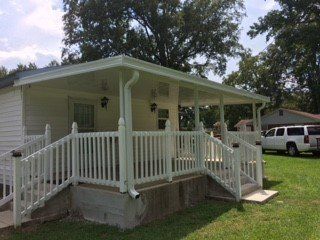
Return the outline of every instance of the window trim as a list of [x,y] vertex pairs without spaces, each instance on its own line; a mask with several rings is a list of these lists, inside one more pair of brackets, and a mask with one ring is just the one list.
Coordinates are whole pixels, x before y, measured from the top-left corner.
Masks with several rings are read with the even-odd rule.
[[96,132],[97,130],[97,115],[98,108],[97,110],[98,104],[96,100],[95,100],[83,98],[75,98],[69,97],[68,101],[69,103],[68,109],[69,115],[68,119],[69,125],[70,126],[68,128],[70,133],[72,130],[72,124],[74,121],[74,104],[77,103],[82,104],[93,105],[94,107],[94,125],[93,132]]

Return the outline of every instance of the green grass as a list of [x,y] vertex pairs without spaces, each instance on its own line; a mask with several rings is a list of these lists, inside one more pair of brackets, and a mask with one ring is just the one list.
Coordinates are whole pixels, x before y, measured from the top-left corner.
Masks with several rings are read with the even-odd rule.
[[241,204],[207,201],[195,207],[173,215],[164,220],[155,222],[132,230],[123,232],[115,228],[86,222],[79,222],[64,220],[43,224],[39,226],[25,229],[21,231],[15,231],[4,235],[0,238],[17,239],[114,239],[232,239],[320,239],[320,160],[307,155],[297,158],[291,158],[286,156],[270,155],[264,155],[267,162],[266,173],[269,179],[265,184],[265,188],[279,190],[279,196],[264,205]]

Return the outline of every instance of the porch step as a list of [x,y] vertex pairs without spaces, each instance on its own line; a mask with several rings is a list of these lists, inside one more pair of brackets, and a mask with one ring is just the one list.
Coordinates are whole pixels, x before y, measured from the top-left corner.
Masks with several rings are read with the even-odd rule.
[[241,199],[243,201],[253,203],[263,204],[267,202],[273,198],[278,195],[278,191],[268,190],[267,190],[260,189],[243,196]]
[[242,196],[244,196],[257,190],[260,188],[258,184],[254,183],[246,183],[241,186],[241,190]]

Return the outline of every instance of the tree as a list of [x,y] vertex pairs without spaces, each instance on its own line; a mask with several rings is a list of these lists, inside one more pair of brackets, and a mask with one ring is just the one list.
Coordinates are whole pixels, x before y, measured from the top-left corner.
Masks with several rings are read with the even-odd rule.
[[5,66],[0,66],[0,79],[8,75],[8,71],[7,68],[3,67]]
[[30,61],[30,63],[26,65],[26,64],[19,63],[16,68],[9,71],[9,74],[13,74],[19,72],[21,72],[29,70],[33,70],[37,69],[37,67],[35,63],[31,63]]
[[259,21],[252,26],[248,34],[253,38],[260,34],[266,33],[266,39],[274,39],[273,45],[281,58],[273,59],[273,64],[285,63],[286,67],[282,73],[286,80],[290,82],[296,82],[291,86],[295,92],[309,103],[306,110],[316,113],[320,113],[320,34],[320,13],[319,0],[307,0],[309,1],[298,0],[294,1],[290,0],[277,0],[281,9],[271,11],[265,16],[259,19]]
[[53,60],[49,62],[47,66],[48,67],[53,67],[60,66],[60,63],[58,61],[54,60]]
[[233,72],[225,78],[223,82],[228,85],[234,86],[240,88],[263,95],[270,96],[271,102],[268,107],[272,109],[282,106],[293,92],[291,87],[296,83],[292,80],[288,79],[284,73],[287,67],[286,62],[282,60],[282,56],[274,45],[270,45],[266,52],[262,52],[256,56],[252,56],[250,52],[243,54],[239,64],[239,69]]
[[224,74],[226,67],[227,58],[235,56],[242,50],[239,42],[239,24],[243,15],[243,5],[242,0],[221,0],[217,1],[209,0],[174,0],[170,1],[164,0],[125,0],[121,1],[115,0],[63,0],[64,8],[66,12],[63,18],[65,35],[62,57],[64,62],[85,62],[117,55],[124,54],[164,66],[188,72],[192,72],[204,76],[210,69],[219,74]]

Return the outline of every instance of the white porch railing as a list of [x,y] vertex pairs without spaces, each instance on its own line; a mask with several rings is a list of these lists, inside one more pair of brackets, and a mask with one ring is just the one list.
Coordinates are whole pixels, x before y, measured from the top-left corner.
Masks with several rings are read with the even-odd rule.
[[236,135],[228,131],[227,136],[227,142],[228,146],[231,146],[233,142],[234,143],[239,143],[239,160],[241,165],[240,165],[242,173],[249,177],[251,180],[257,183],[261,186],[262,186],[262,164],[261,153],[260,149],[257,147],[255,142],[253,146],[250,144]]
[[119,134],[118,132],[98,132],[94,133],[78,133],[73,136],[76,138],[77,144],[77,154],[78,164],[77,166],[78,170],[77,177],[78,181],[85,183],[98,184],[111,186],[115,187],[119,187],[119,138],[118,140]]
[[237,172],[240,167],[239,161],[235,157],[234,150],[231,148],[225,145],[219,140],[211,136],[206,134],[204,140],[205,138],[204,147],[204,161],[206,170],[208,174],[223,186],[231,193],[236,196],[241,192],[241,184],[239,180],[240,175],[237,175]]
[[251,145],[255,146],[256,142],[261,140],[261,136],[258,131],[228,131],[228,133],[229,133],[236,136],[240,139],[250,144]]
[[[171,131],[169,121],[166,122],[166,131],[154,131],[148,132],[132,131],[132,160],[131,164],[126,156],[130,152],[126,140],[126,132],[124,121],[120,118],[118,132],[78,133],[76,124],[74,122],[71,134],[57,141],[34,152],[14,161],[14,204],[15,226],[20,226],[22,217],[34,210],[71,183],[75,184],[79,182],[84,183],[98,184],[115,187],[119,187],[121,193],[127,192],[129,184],[134,185],[165,179],[170,182],[173,177],[193,173],[205,173],[216,180],[239,200],[241,196],[241,173],[257,181],[259,177],[256,161],[257,149],[231,133],[227,134],[229,146],[225,145],[219,140],[206,134],[200,126],[200,131],[181,132],[177,131]],[[240,148],[231,148],[232,143],[240,143]]]
[[21,152],[22,156],[26,157],[37,151],[41,149],[45,146],[46,142],[46,135],[38,135],[36,136],[28,136],[25,143],[10,151],[1,155],[0,156],[0,184],[2,184],[2,191],[0,194],[0,206],[5,204],[12,199],[13,195],[13,169],[12,152],[17,151]]

